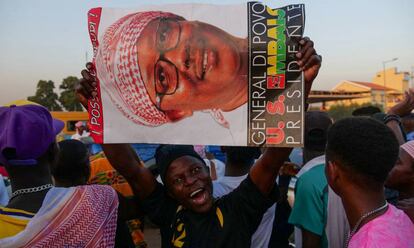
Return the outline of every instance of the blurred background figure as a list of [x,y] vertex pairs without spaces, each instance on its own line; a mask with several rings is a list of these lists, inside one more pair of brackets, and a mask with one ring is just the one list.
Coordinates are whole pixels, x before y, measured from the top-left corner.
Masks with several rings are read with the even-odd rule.
[[5,180],[1,174],[0,175],[0,206],[6,206],[9,200],[9,196],[7,188],[5,182]]
[[75,134],[71,136],[71,139],[77,140],[81,141],[85,143],[91,143],[93,142],[89,132],[88,133],[86,125],[81,121],[79,121],[75,124],[76,132]]

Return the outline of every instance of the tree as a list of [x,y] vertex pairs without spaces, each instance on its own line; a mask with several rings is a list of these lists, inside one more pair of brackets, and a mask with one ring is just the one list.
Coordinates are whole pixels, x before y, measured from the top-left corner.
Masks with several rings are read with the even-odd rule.
[[51,111],[61,111],[62,109],[57,100],[58,100],[58,96],[54,91],[55,85],[54,87],[54,82],[50,80],[46,81],[44,80],[40,80],[37,85],[37,89],[35,95],[33,96],[29,96],[28,99],[30,101],[35,102],[47,108]]
[[83,111],[83,109],[76,97],[74,88],[75,88],[76,83],[78,82],[78,78],[73,76],[68,76],[68,77],[64,79],[59,87],[59,88],[63,90],[60,95],[59,100],[59,101],[64,108],[68,111]]

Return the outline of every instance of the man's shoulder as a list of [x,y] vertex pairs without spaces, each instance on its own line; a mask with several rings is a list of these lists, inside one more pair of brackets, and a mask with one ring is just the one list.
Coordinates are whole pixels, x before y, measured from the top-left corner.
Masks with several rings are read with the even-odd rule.
[[299,177],[297,181],[296,186],[301,185],[305,187],[306,188],[310,189],[309,187],[325,188],[327,186],[327,182],[324,170],[325,166],[325,164],[319,164],[310,169],[304,173]]
[[299,198],[299,200],[304,201],[313,201],[312,199],[325,199],[325,197],[327,201],[328,191],[328,185],[326,177],[324,171],[324,164],[322,164],[314,167],[305,173],[296,181],[295,190],[295,196]]
[[85,193],[89,195],[92,195],[97,198],[117,198],[117,194],[116,192],[111,186],[107,185],[84,185],[82,186],[78,186],[74,187],[74,190],[77,191],[81,193]]
[[314,176],[319,176],[317,177],[324,176],[325,176],[324,171],[325,167],[325,163],[321,163],[314,166],[302,174],[299,178],[306,178]]
[[[351,240],[350,247],[357,247],[356,244],[361,245],[364,247],[414,247],[414,240],[410,237],[414,237],[414,225],[404,213],[404,212],[389,204],[389,208],[386,213],[365,224],[354,236]],[[388,228],[391,226],[395,228]]]

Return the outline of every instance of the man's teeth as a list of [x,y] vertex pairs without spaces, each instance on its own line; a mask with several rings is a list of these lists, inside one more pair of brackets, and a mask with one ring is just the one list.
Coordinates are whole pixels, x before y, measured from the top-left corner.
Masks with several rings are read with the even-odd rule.
[[202,191],[204,189],[199,189],[195,191],[190,194],[190,196],[191,198],[197,194],[198,193]]
[[208,60],[207,62],[208,59],[207,56],[207,52],[204,52],[203,55],[203,72],[207,71],[206,70]]

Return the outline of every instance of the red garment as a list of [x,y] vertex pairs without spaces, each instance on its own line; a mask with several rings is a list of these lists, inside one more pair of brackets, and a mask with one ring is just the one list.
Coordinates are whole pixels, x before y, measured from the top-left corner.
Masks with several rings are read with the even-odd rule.
[[60,188],[58,187],[50,189],[45,198],[40,209],[31,219],[24,230],[14,236],[6,238],[0,239],[0,247],[4,248],[25,247],[93,247],[101,248],[114,247],[115,239],[118,204],[118,198],[116,193],[110,186],[92,185],[67,188]]
[[4,167],[0,164],[0,174],[4,177],[9,177],[9,176],[7,172]]

